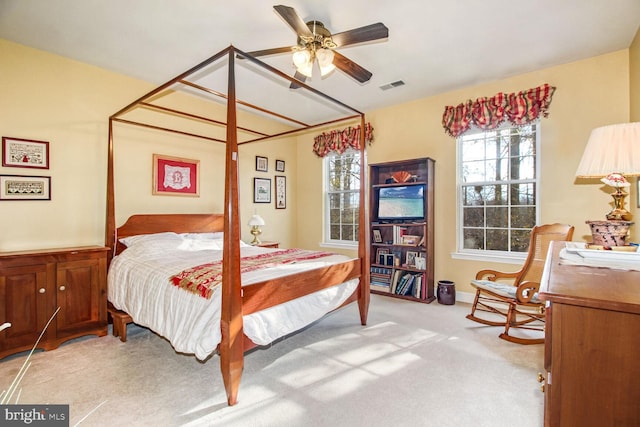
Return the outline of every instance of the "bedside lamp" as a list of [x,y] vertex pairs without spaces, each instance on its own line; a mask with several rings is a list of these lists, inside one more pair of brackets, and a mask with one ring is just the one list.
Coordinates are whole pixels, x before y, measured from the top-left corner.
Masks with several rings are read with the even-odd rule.
[[254,237],[250,244],[252,245],[256,245],[261,243],[258,237],[261,233],[260,227],[265,225],[265,222],[263,218],[256,214],[255,214],[249,219],[248,225],[252,227],[250,232]]
[[640,175],[640,122],[611,125],[597,128],[592,131],[575,176],[581,178],[601,178],[602,182],[617,189],[612,195],[614,202],[614,209],[606,215],[607,220],[630,220],[632,216],[625,208],[625,198],[627,194],[622,189],[630,186],[625,177]]

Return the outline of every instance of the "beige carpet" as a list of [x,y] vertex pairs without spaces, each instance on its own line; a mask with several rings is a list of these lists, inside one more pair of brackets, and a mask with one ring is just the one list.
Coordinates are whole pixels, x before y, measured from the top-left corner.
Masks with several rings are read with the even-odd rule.
[[[339,310],[301,332],[264,349],[254,351],[246,357],[238,405],[227,407],[217,355],[202,364],[192,356],[176,354],[168,342],[145,329],[132,325],[128,328],[128,343],[122,343],[112,336],[83,338],[68,343],[53,351],[35,353],[22,387],[19,403],[53,403],[70,404],[71,425],[96,426],[392,426],[539,426],[543,424],[543,395],[535,378],[543,366],[543,345],[523,346],[506,342],[498,338],[499,328],[483,326],[465,319],[470,305],[422,304],[373,295],[368,325],[361,327],[355,304]],[[6,389],[27,356],[23,353],[0,361],[0,389]]]

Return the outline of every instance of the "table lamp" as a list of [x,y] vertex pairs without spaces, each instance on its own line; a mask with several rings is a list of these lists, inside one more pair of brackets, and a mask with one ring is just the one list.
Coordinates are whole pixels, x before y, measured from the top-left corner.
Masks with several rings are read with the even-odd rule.
[[625,209],[625,198],[627,194],[624,189],[631,186],[625,177],[640,175],[640,122],[611,125],[597,128],[592,131],[575,176],[581,178],[599,178],[604,183],[616,189],[611,195],[614,201],[612,210],[606,214],[606,220],[586,221],[591,228],[593,244],[608,247],[625,246],[629,233],[629,229],[633,222],[631,222],[632,214]]
[[640,122],[611,125],[597,128],[592,131],[575,176],[581,178],[601,178],[602,182],[615,188],[615,192],[611,194],[614,200],[614,208],[606,216],[607,220],[631,220],[632,214],[625,209],[625,198],[627,194],[622,189],[630,186],[625,177],[640,175]]
[[260,227],[265,225],[265,222],[263,218],[256,214],[255,214],[249,219],[248,225],[252,227],[250,232],[253,236],[253,240],[249,243],[252,245],[257,245],[261,243],[258,237],[261,233],[261,229]]

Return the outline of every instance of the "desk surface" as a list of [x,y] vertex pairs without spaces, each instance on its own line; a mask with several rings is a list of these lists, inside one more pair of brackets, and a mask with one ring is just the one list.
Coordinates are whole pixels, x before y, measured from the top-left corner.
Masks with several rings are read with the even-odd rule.
[[640,271],[620,270],[606,268],[561,264],[560,252],[565,246],[565,242],[552,242],[550,253],[546,263],[539,294],[540,300],[611,310],[640,314]]

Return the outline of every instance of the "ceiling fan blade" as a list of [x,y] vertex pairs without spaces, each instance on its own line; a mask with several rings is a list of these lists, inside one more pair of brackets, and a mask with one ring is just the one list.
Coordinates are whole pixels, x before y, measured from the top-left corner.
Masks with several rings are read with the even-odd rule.
[[389,32],[387,27],[382,22],[369,25],[332,35],[332,40],[339,47],[370,41],[387,38]]
[[352,77],[361,83],[368,81],[371,77],[372,73],[362,67],[334,50],[334,55],[333,64],[338,68]]
[[306,24],[299,16],[293,8],[286,6],[282,5],[273,6],[276,11],[298,35],[312,36],[313,35]]
[[[294,75],[294,78],[304,83],[306,79],[306,76],[296,71]],[[290,89],[296,89],[302,87],[300,86],[294,82],[291,82],[290,87]]]
[[281,47],[255,51],[245,53],[249,54],[254,57],[264,56],[277,54],[288,53],[292,53],[292,49],[291,45],[286,47]]

